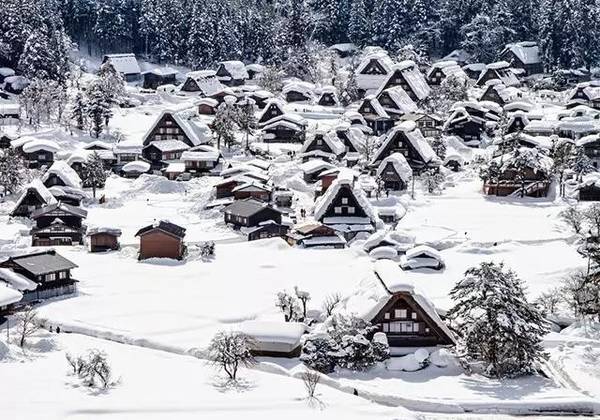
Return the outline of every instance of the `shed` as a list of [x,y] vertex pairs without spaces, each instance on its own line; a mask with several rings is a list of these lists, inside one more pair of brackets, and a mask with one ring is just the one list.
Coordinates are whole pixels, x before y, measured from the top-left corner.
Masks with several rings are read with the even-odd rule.
[[186,229],[168,221],[161,220],[142,228],[134,235],[140,238],[139,260],[151,258],[162,258],[181,259],[184,257],[186,250],[183,240],[185,236]]

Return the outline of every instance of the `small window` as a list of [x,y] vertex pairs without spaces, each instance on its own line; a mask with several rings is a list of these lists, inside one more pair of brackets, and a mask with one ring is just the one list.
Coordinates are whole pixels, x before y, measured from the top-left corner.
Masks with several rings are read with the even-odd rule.
[[425,329],[426,334],[427,333],[431,332],[430,331],[430,330],[427,326]]
[[413,332],[418,333],[419,331],[419,325],[418,323],[414,323],[413,326]]
[[348,207],[348,213],[350,214],[354,214],[355,212],[355,207]]
[[384,319],[390,319],[390,313],[388,312],[387,311],[384,315]]
[[411,317],[412,319],[416,320],[417,318],[417,314],[416,312],[412,312]]
[[390,331],[389,329],[389,325],[388,323],[384,323],[383,326],[383,332],[387,332],[386,333]]
[[406,318],[407,316],[407,310],[405,309],[396,309],[395,312],[395,318]]
[[342,208],[340,207],[335,207],[334,210],[335,214],[341,214],[342,212]]
[[343,204],[348,204],[348,198],[343,198],[341,199],[342,203]]

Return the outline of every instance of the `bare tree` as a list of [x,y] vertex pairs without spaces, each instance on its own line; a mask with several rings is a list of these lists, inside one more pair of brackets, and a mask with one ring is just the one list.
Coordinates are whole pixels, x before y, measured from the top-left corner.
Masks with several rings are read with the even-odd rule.
[[301,377],[307,392],[307,397],[309,400],[313,399],[318,384],[319,384],[321,377],[319,373],[315,371],[310,370],[303,373]]
[[303,320],[305,320],[307,315],[307,306],[308,300],[309,302],[311,298],[309,292],[299,290],[297,286],[295,286],[294,289],[296,296],[301,303],[302,305]]
[[561,217],[562,221],[566,223],[576,234],[580,234],[583,228],[584,220],[585,218],[583,213],[575,206],[569,206],[568,208],[560,212],[559,216]]
[[282,291],[277,294],[276,304],[274,305],[283,312],[285,321],[288,322],[294,322],[298,321],[301,317],[301,309],[298,303],[298,299],[294,296],[285,291]]
[[337,293],[334,293],[326,297],[324,301],[322,306],[322,310],[326,318],[332,315],[335,308],[341,301],[342,299],[341,294]]
[[251,367],[257,363],[250,350],[255,347],[255,341],[249,336],[240,332],[219,332],[213,338],[208,348],[208,355],[211,362],[226,372],[230,380],[237,381],[237,373],[240,366]]
[[82,375],[82,372],[86,369],[87,365],[85,358],[81,355],[76,357],[72,356],[70,353],[66,353],[65,357],[68,363],[71,367],[73,371],[73,374]]
[[558,288],[553,288],[547,292],[543,293],[536,299],[535,303],[540,309],[544,316],[555,314],[561,301],[564,299],[562,290]]
[[22,349],[25,344],[27,339],[40,329],[37,323],[37,313],[31,306],[27,306],[24,311],[20,312],[17,316],[17,330],[19,337],[19,344]]
[[97,349],[92,349],[88,354],[85,367],[82,371],[82,376],[88,386],[93,387],[100,386],[105,389],[111,385],[112,372],[106,353]]
[[600,204],[593,204],[585,210],[584,215],[585,219],[591,227],[591,234],[597,238],[600,234]]
[[593,316],[600,321],[600,278],[596,275],[587,275],[581,271],[577,271],[570,275],[566,280],[563,287],[564,294],[567,302],[576,316],[582,318],[588,316]]

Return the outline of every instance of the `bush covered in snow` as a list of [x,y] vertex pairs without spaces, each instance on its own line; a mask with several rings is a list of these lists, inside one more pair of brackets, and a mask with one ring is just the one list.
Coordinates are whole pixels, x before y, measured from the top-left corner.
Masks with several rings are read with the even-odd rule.
[[239,367],[242,366],[248,367],[253,366],[256,362],[250,350],[255,346],[254,340],[248,335],[238,332],[219,332],[213,338],[208,348],[208,356],[210,361],[225,372],[231,381],[236,381]]
[[300,359],[308,366],[323,373],[331,373],[336,366],[354,370],[366,370],[378,362],[389,358],[389,347],[386,340],[381,340],[380,336],[374,336],[373,339],[369,339],[375,328],[360,318],[351,316],[334,315],[326,320],[321,331],[311,334],[306,338],[303,348],[303,352]]
[[72,373],[80,378],[86,386],[90,387],[107,389],[116,383],[112,380],[112,370],[106,353],[97,349],[91,349],[87,354],[74,357],[67,352],[66,358],[73,372]]

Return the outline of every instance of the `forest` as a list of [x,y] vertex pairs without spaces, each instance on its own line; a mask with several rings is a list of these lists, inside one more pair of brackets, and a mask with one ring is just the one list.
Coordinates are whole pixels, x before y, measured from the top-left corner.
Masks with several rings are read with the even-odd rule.
[[277,65],[293,60],[300,63],[312,60],[311,55],[319,46],[351,42],[360,47],[371,45],[381,46],[393,54],[410,44],[425,57],[441,57],[459,47],[470,53],[474,62],[492,62],[506,43],[525,40],[537,42],[540,47],[546,71],[562,68],[592,67],[598,62],[600,33],[599,4],[591,0],[272,0],[4,0],[0,13],[0,65],[17,68],[23,73],[45,71],[36,78],[62,79],[67,63],[68,52],[75,47],[89,54],[98,55],[111,52],[132,52],[144,55],[156,62],[184,65],[194,69],[206,68],[221,60],[239,60]]

